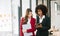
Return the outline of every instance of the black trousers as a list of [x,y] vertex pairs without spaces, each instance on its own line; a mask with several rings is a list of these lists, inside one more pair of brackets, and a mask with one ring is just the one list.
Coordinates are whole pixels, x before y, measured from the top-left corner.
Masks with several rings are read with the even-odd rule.
[[37,29],[36,36],[48,36],[49,32],[48,34],[48,31],[38,31]]

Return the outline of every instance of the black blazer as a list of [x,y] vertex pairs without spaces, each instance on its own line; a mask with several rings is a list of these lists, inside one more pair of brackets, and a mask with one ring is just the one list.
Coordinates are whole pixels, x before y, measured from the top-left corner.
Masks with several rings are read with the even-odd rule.
[[[50,18],[47,16],[45,16],[45,17],[42,22],[43,23],[41,23],[43,27],[41,28],[35,28],[37,29],[36,36],[48,36],[49,32],[48,34],[48,30],[49,30],[51,26],[50,22]],[[39,21],[39,16],[36,16],[37,21],[36,22],[38,25]]]

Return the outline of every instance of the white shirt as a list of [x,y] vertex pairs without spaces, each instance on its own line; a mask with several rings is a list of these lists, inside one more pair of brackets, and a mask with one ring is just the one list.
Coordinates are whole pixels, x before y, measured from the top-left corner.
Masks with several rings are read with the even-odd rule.
[[39,23],[43,23],[42,22],[45,17],[45,15],[43,15],[42,18],[40,17],[39,16],[40,20],[39,18]]

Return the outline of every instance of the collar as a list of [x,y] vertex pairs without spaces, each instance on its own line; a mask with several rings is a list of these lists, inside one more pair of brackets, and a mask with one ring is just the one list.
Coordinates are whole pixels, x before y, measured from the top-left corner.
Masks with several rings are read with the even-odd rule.
[[41,17],[43,18],[39,17],[40,19],[44,19],[45,17],[45,15],[44,15]]

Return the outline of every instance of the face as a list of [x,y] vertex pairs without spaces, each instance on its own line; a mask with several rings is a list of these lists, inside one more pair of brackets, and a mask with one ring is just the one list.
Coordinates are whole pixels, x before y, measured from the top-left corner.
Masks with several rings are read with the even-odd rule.
[[28,18],[29,17],[33,16],[32,15],[32,12],[29,12]]
[[38,14],[39,16],[43,15],[42,10],[38,9],[37,12],[38,10]]

